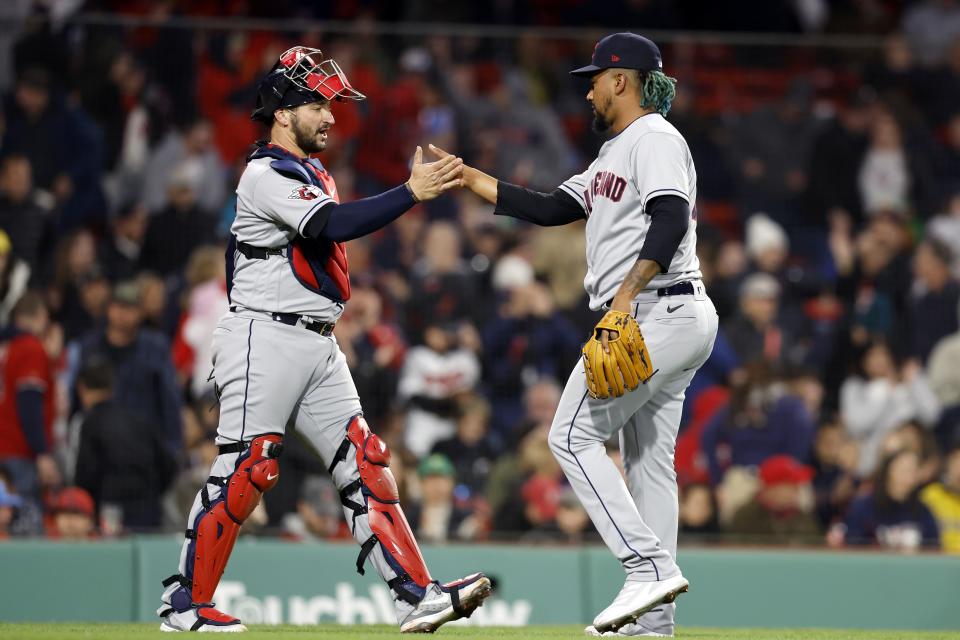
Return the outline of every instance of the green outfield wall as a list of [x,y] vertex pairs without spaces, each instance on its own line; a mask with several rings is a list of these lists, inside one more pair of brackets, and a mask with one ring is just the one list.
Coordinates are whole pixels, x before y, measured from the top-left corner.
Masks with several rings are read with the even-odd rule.
[[[681,548],[680,561],[692,589],[679,600],[678,623],[692,626],[813,627],[894,629],[960,629],[960,557],[819,551],[720,550]],[[77,544],[34,541],[0,543],[0,621],[153,621],[161,580],[173,572],[180,542],[173,538],[137,538],[131,540]],[[218,606],[250,623],[395,623],[391,595],[370,568],[364,577],[354,571],[357,548],[352,544],[304,544],[250,539],[240,541],[217,595]],[[497,581],[495,596],[470,619],[469,624],[504,625],[585,623],[610,601],[623,582],[623,571],[604,547],[579,548],[477,545],[426,547],[424,552],[435,578],[450,579],[481,569]]]

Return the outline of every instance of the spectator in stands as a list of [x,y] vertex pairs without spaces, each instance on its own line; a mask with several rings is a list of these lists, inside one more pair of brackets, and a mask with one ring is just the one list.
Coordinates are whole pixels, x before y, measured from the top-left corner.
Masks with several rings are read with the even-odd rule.
[[467,489],[471,497],[479,495],[484,488],[497,452],[489,433],[489,423],[491,415],[490,405],[482,396],[470,393],[459,398],[456,404],[457,431],[453,438],[437,442],[430,453],[438,453],[447,457],[454,466],[458,483]]
[[23,501],[21,497],[11,492],[4,481],[0,478],[0,542],[11,538],[12,527],[16,514],[16,510],[21,506]]
[[9,237],[4,230],[0,227],[0,326],[6,326],[9,322],[11,312],[26,290],[30,279],[30,269],[24,261],[19,259],[13,251],[13,247]]
[[47,309],[39,295],[33,292],[24,295],[13,310],[11,324],[0,333],[0,366],[3,388],[0,400],[0,461],[11,473],[16,493],[34,502],[40,500],[41,488],[59,485],[60,471],[53,455],[53,441],[52,426],[55,408],[55,381],[53,365],[42,341],[51,327]]
[[698,540],[707,540],[720,532],[716,506],[712,488],[709,484],[699,483],[694,483],[684,487],[681,491],[679,511],[680,523],[679,534],[684,537],[696,538]]
[[558,499],[563,487],[563,477],[558,464],[550,452],[545,438],[550,423],[546,422],[531,429],[519,442],[516,457],[512,460],[501,460],[492,473],[487,492],[488,498],[494,517],[494,530],[501,532],[520,532],[545,524],[554,518]]
[[496,317],[486,324],[483,334],[485,365],[485,379],[490,385],[497,425],[504,429],[517,422],[522,412],[519,391],[534,381],[543,378],[554,380],[562,379],[566,368],[577,359],[582,341],[581,333],[557,311],[546,285],[534,282],[527,285],[514,287],[505,291],[506,300],[500,307]]
[[172,481],[177,469],[177,460],[165,441],[162,433],[147,415],[133,411],[114,402],[115,375],[111,364],[105,359],[90,358],[78,374],[76,386],[83,414],[74,482],[93,497],[99,510],[108,505],[119,511],[124,531],[148,531],[161,525],[160,499]]
[[223,251],[215,247],[200,247],[192,253],[185,269],[186,286],[184,310],[180,318],[177,336],[174,342],[174,361],[183,379],[189,381],[189,396],[194,399],[211,399],[215,391],[215,382],[211,377],[213,367],[212,360],[212,338],[219,321],[228,310],[229,304],[226,288]]
[[910,355],[924,364],[939,340],[958,330],[958,322],[957,309],[960,302],[960,286],[950,273],[952,257],[948,248],[938,241],[929,238],[918,246],[914,257],[913,268],[916,278],[914,292],[909,301]]
[[24,155],[30,160],[36,185],[52,194],[60,208],[58,226],[65,230],[88,224],[96,224],[102,221],[106,209],[100,184],[102,165],[102,135],[95,123],[87,117],[80,107],[65,100],[58,86],[51,86],[50,73],[45,69],[31,66],[20,73],[12,99],[7,101],[5,108],[7,121],[2,146],[6,151]]
[[81,368],[93,360],[107,360],[113,366],[116,383],[114,398],[117,405],[152,417],[160,431],[164,442],[172,451],[179,452],[182,445],[181,408],[181,392],[177,384],[170,354],[170,346],[165,337],[149,329],[142,328],[141,291],[135,282],[125,281],[114,286],[107,312],[106,326],[85,335],[80,342],[75,366]]
[[[925,230],[929,238],[937,240],[949,249],[949,254],[953,261],[951,271],[956,275],[960,256],[960,177],[957,177],[957,184],[949,188],[944,208],[927,225]],[[955,122],[951,127],[951,137],[956,137],[956,165],[950,168],[950,174],[960,176],[960,114],[955,118]]]
[[820,526],[813,512],[812,487],[811,483],[814,473],[812,468],[801,464],[788,455],[776,455],[765,460],[760,466],[758,472],[760,487],[756,498],[739,509],[725,528],[730,537],[754,543],[760,542],[784,544],[809,543],[820,541]]
[[49,537],[65,541],[85,541],[96,537],[95,505],[91,496],[83,489],[76,487],[67,487],[60,491],[52,498],[50,508],[53,518],[53,525],[49,533]]
[[[798,333],[803,313],[803,304],[810,298],[819,293],[819,284],[815,278],[799,265],[788,263],[791,245],[785,229],[765,213],[754,213],[747,221],[745,227],[745,248],[753,267],[757,272],[769,274],[775,278],[780,286],[781,295],[780,300],[779,323],[788,327],[794,333]],[[794,230],[793,235],[797,239],[801,234]]]
[[886,434],[911,420],[918,420],[930,429],[934,426],[940,411],[939,405],[922,369],[917,363],[911,362],[899,367],[888,345],[881,341],[875,341],[863,352],[858,373],[850,377],[843,383],[840,399],[841,414],[847,431],[858,443],[860,461],[858,468],[862,478],[874,473],[880,456],[880,445]]
[[930,511],[917,496],[919,485],[918,469],[919,458],[915,452],[905,450],[891,454],[881,461],[877,474],[873,491],[854,500],[851,504],[846,517],[844,541],[852,545],[875,544],[900,551],[912,551],[922,546],[927,547],[938,546],[940,542],[937,523]]
[[922,75],[919,71],[914,54],[906,37],[900,33],[895,33],[885,38],[882,54],[882,60],[868,64],[864,72],[864,81],[872,90],[876,90],[885,100],[890,101],[902,100],[907,98],[918,89],[919,81]]
[[956,0],[925,0],[913,4],[904,12],[901,25],[905,34],[923,65],[931,65],[942,59],[950,46],[960,37],[960,6]]
[[181,164],[171,172],[167,183],[168,203],[165,208],[150,219],[146,232],[140,259],[140,268],[151,270],[163,276],[179,273],[188,260],[190,255],[197,247],[214,242],[216,221],[214,216],[204,214],[197,205],[197,198],[206,187],[202,180],[202,176],[197,167],[190,164]]
[[6,153],[14,153],[27,158],[33,170],[34,184],[41,189],[50,191],[60,203],[66,200],[72,187],[68,169],[70,147],[65,143],[69,138],[66,110],[64,106],[51,91],[49,74],[46,70],[34,67],[20,73],[12,96],[8,97],[4,106],[5,126],[2,147]]
[[184,172],[190,175],[197,210],[210,218],[216,214],[226,197],[226,171],[213,144],[212,127],[206,120],[198,119],[185,126],[182,132],[172,131],[157,146],[146,163],[143,200],[148,209],[155,213],[166,209],[169,203],[177,198],[171,187],[180,180],[177,174]]
[[12,154],[5,157],[0,164],[0,226],[9,236],[16,256],[24,262],[35,284],[44,283],[51,275],[48,262],[53,250],[55,229],[51,210],[52,202],[49,196],[42,195],[34,189],[32,171],[29,159],[24,155]]
[[336,333],[337,339],[350,367],[360,397],[364,399],[364,412],[375,422],[387,413],[395,397],[400,371],[405,359],[407,349],[402,329],[393,323],[384,320],[383,299],[377,290],[361,281],[353,286],[350,303],[337,325]]
[[841,210],[855,221],[861,220],[862,214],[860,197],[857,185],[857,177],[862,159],[868,144],[868,133],[872,108],[877,96],[871,88],[863,87],[852,96],[849,104],[839,110],[838,114],[821,128],[813,145],[808,171],[809,181],[806,193],[807,212],[812,221],[821,223],[823,229],[827,228],[830,211]]
[[96,260],[96,245],[94,236],[90,231],[83,229],[74,232],[63,238],[58,247],[54,272],[54,280],[48,294],[53,312],[63,327],[67,340],[75,339],[95,327],[102,318],[106,308],[103,292],[103,286],[108,284],[106,277]]
[[[849,340],[854,348],[864,348],[871,338],[892,336],[895,322],[910,286],[909,258],[904,255],[900,247],[892,246],[887,240],[888,236],[880,232],[884,228],[897,225],[896,221],[882,222],[875,217],[866,229],[854,238],[851,218],[839,212],[832,217],[829,241],[838,276],[836,291],[838,297],[851,312]],[[837,353],[842,369],[854,354],[848,351]]]
[[301,486],[296,512],[287,514],[283,519],[284,533],[300,540],[325,540],[349,536],[349,532],[345,528],[342,507],[337,489],[328,475],[310,475],[305,477]]
[[[803,224],[798,215],[799,200],[807,184],[806,168],[817,127],[810,108],[814,96],[812,85],[805,78],[796,78],[789,86],[781,99],[776,104],[762,104],[752,112],[742,117],[733,127],[734,134],[728,149],[739,175],[740,193],[740,207],[748,212],[760,210],[771,211],[782,225],[790,226]],[[783,149],[790,149],[790,153],[783,153]]]
[[957,365],[960,360],[960,330],[941,339],[935,346],[928,361],[928,373],[930,384],[942,409],[938,432],[941,442],[950,446],[960,438],[960,392],[960,369]]
[[546,283],[557,307],[564,312],[575,314],[588,307],[580,302],[585,294],[582,284],[586,271],[586,234],[580,222],[565,225],[539,228],[531,243],[532,254],[531,263],[537,273]]
[[904,129],[891,112],[878,109],[871,123],[869,136],[870,141],[861,161],[858,177],[862,210],[867,217],[883,213],[906,215],[914,208],[925,206],[928,195],[930,172],[923,161],[906,142]]
[[842,518],[860,483],[860,475],[858,470],[859,452],[857,444],[845,431],[840,421],[822,423],[817,432],[814,447],[814,468],[816,472],[813,481],[816,503],[816,511],[821,527],[826,529]]
[[[757,466],[770,457],[780,454],[787,455],[798,461],[809,460],[814,434],[814,426],[810,415],[801,398],[786,393],[782,384],[772,376],[768,367],[762,364],[754,364],[748,370],[746,381],[734,389],[728,406],[717,412],[704,428],[701,441],[704,454],[707,458],[712,482],[716,485],[722,480],[726,467],[748,467]],[[725,461],[720,444],[730,453]]]
[[942,477],[939,481],[927,486],[920,492],[920,498],[937,520],[943,551],[954,554],[960,554],[960,443],[945,455]]
[[774,364],[782,363],[789,350],[795,346],[791,338],[778,323],[781,290],[780,286],[774,277],[765,273],[756,273],[746,278],[740,288],[740,305],[738,314],[724,323],[723,334],[735,352],[741,365],[762,361]]
[[454,496],[454,490],[456,483],[455,470],[451,462],[443,454],[431,454],[424,459],[417,468],[420,479],[421,501],[408,510],[408,516],[411,527],[420,540],[437,543],[453,540],[471,540],[477,536],[477,522],[470,512],[457,505]]
[[460,326],[436,320],[430,320],[424,332],[424,343],[411,349],[408,353],[400,377],[398,388],[399,398],[409,406],[404,437],[405,446],[418,458],[424,458],[437,442],[449,438],[455,433],[456,425],[454,419],[457,396],[472,390],[479,380],[480,365],[475,353],[461,345]]
[[[960,90],[960,36],[950,46],[944,60],[933,69],[919,76],[922,83],[921,89],[913,97],[917,106],[928,118],[931,128],[939,128],[946,125],[960,113],[960,99],[957,94]],[[947,177],[955,184],[960,178],[955,174]]]
[[476,275],[461,258],[461,243],[458,228],[448,222],[436,222],[428,226],[423,242],[422,258],[414,264],[409,279],[410,296],[406,304],[406,327],[411,337],[415,339],[424,331],[428,322],[448,322],[470,318],[480,310],[476,308]]
[[524,415],[520,422],[514,427],[513,431],[525,433],[535,425],[552,421],[558,407],[562,389],[556,381],[546,379],[542,379],[525,389],[523,396]]
[[146,234],[148,221],[148,212],[144,204],[134,203],[123,208],[110,222],[109,233],[100,240],[98,251],[98,261],[109,279],[115,281],[132,279],[137,275]]
[[587,513],[580,503],[574,491],[569,487],[562,487],[555,499],[555,505],[548,509],[554,511],[553,517],[540,522],[530,531],[522,536],[521,540],[528,544],[558,544],[583,545],[595,531]]

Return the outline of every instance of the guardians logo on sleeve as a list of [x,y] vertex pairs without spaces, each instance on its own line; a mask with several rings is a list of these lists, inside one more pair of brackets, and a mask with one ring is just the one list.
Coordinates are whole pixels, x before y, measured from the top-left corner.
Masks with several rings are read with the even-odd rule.
[[295,200],[302,200],[309,201],[318,198],[323,193],[319,187],[311,185],[303,185],[295,188],[288,197],[288,199]]

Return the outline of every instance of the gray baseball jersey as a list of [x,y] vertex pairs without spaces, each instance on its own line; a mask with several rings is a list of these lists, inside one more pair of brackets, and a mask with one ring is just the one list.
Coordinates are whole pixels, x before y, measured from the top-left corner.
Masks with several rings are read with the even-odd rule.
[[234,257],[235,263],[232,288],[230,295],[231,303],[247,309],[271,312],[295,313],[334,321],[342,314],[343,305],[310,291],[298,281],[289,265],[285,250],[287,245],[303,228],[314,212],[336,199],[336,191],[331,180],[327,188],[330,194],[315,186],[306,184],[285,176],[271,168],[271,158],[265,157],[250,161],[237,186],[237,214],[230,230],[238,240],[257,247],[284,248],[284,255],[272,255],[266,259],[248,259],[237,250]]
[[696,172],[688,146],[676,128],[657,112],[638,118],[619,134],[602,146],[597,157],[584,172],[569,179],[559,186],[579,202],[587,214],[587,273],[584,283],[592,309],[598,309],[612,298],[636,261],[639,250],[645,240],[651,221],[645,210],[649,199],[662,195],[678,195],[690,204],[692,214],[690,223],[667,272],[654,277],[647,288],[654,289],[701,277],[696,252],[696,223],[694,206],[696,199]]
[[[652,221],[645,208],[650,199],[660,195],[676,195],[688,201],[692,219],[666,273],[656,276],[634,300],[631,311],[643,332],[655,373],[648,382],[618,398],[599,400],[588,397],[582,360],[569,376],[549,436],[550,446],[580,500],[608,547],[624,566],[628,581],[657,581],[677,575],[676,544],[678,521],[678,494],[673,456],[686,387],[712,350],[718,327],[717,313],[702,284],[696,250],[696,173],[689,150],[681,134],[658,113],[640,117],[602,147],[598,156],[585,172],[569,179],[560,187],[578,201],[587,213],[586,237],[588,272],[584,282],[593,310],[612,299],[637,259]],[[664,604],[642,616],[637,623],[645,630],[673,635],[675,604]],[[626,481],[605,453],[605,441],[619,434]],[[656,289],[684,282],[690,283],[685,292],[661,297]]]

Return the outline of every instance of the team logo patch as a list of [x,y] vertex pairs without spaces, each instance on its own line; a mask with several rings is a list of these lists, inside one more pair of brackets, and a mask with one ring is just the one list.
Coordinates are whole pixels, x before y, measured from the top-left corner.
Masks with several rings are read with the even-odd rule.
[[288,199],[295,200],[303,200],[307,201],[317,199],[323,193],[319,187],[311,185],[303,185],[294,189],[288,197]]

